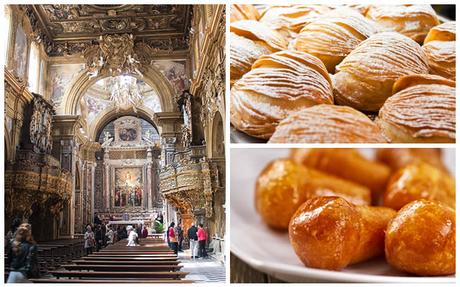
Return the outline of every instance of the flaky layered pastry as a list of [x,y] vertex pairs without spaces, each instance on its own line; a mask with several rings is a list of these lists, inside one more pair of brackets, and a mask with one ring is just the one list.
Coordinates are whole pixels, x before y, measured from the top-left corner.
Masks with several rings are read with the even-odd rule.
[[337,73],[333,76],[334,86],[334,96],[337,103],[350,106],[359,110],[370,111],[378,111],[385,101],[392,93],[392,87],[395,81],[403,76],[413,74],[428,74],[429,70],[427,58],[422,49],[418,44],[409,38],[394,32],[386,32],[375,34],[359,44],[336,68]]
[[371,5],[367,12],[367,17],[377,22],[381,27],[382,31],[395,31],[407,36],[419,43],[423,43],[424,40],[430,29],[440,23],[436,14],[431,5],[425,4],[427,5],[383,5],[375,6]]
[[455,41],[456,39],[456,22],[454,21],[450,21],[441,24],[432,28],[429,32],[425,39],[424,44],[426,44],[432,41]]
[[330,10],[328,7],[321,5],[273,5],[275,6],[270,6],[261,13],[260,21],[282,34],[288,39],[292,39],[302,28]]
[[393,142],[455,142],[455,82],[435,75],[414,75],[403,77],[396,82],[394,90],[395,94],[388,99],[380,110],[379,115],[376,121],[382,130],[386,138]]
[[260,56],[272,53],[287,48],[288,43],[285,40],[279,33],[269,28],[265,25],[256,21],[248,20],[231,23],[233,24],[230,27],[230,79],[232,84],[244,74],[250,70],[252,65]]
[[431,29],[426,38],[422,48],[427,56],[430,68],[430,73],[442,76],[455,81],[456,69],[456,50],[455,46],[456,44],[455,40],[456,36],[455,27],[455,22],[446,22]]
[[376,29],[374,24],[356,11],[349,8],[341,8],[326,14],[303,28],[294,42],[294,49],[309,53],[316,56],[322,60],[330,73],[335,73],[335,66],[339,63],[354,49],[364,40],[376,32]]
[[455,49],[456,41],[431,41],[423,46],[423,50],[427,56],[431,74],[439,75],[452,80],[455,80],[456,72],[456,47]]
[[253,65],[251,71],[247,73],[239,80],[235,82],[231,90],[230,107],[231,122],[235,128],[252,136],[265,139],[269,139],[279,122],[292,113],[317,104],[333,104],[331,80],[323,63],[317,58],[309,54],[297,51],[286,50],[260,57]]
[[378,126],[365,115],[351,107],[330,105],[317,105],[291,115],[279,124],[275,132],[268,142],[273,143],[371,143],[386,142],[381,134]]
[[234,4],[232,5],[231,6],[231,16],[230,21],[233,22],[243,20],[258,20],[260,16],[259,12],[256,7],[250,4],[248,5],[238,4]]

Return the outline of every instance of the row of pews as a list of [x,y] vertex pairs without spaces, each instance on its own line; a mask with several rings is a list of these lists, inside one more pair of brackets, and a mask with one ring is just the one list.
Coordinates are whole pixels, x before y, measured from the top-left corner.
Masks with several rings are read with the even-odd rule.
[[[63,240],[58,240],[43,242],[38,243],[37,254],[38,265],[39,271],[41,275],[48,273],[51,270],[53,270],[64,264],[68,263],[83,256],[84,250],[84,239],[67,239]],[[7,260],[7,254],[5,254],[5,282],[8,277],[10,269],[6,264]]]
[[183,279],[189,273],[180,271],[182,267],[178,258],[161,239],[149,238],[143,238],[140,246],[130,247],[126,246],[127,241],[123,240],[118,242],[92,254],[71,261],[71,263],[62,264],[60,270],[53,270],[48,273],[53,277],[36,279],[30,279],[35,283],[192,283],[192,281]]

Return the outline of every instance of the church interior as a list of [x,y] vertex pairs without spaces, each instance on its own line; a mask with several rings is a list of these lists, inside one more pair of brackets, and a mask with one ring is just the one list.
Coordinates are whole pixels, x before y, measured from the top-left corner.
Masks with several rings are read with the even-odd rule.
[[[1,24],[7,32],[3,39],[5,64],[4,69],[4,189],[4,234],[12,233],[19,223],[27,225],[38,248],[38,279],[58,283],[67,280],[118,282],[125,280],[148,282],[174,280],[200,281],[212,278],[186,270],[188,259],[182,260],[184,268],[173,267],[167,272],[154,264],[128,261],[125,256],[134,257],[141,253],[147,256],[178,260],[191,257],[175,253],[163,242],[173,240],[169,232],[171,223],[181,226],[183,233],[179,251],[190,249],[191,241],[187,232],[193,225],[205,230],[208,255],[224,270],[226,228],[225,173],[225,5],[5,5]],[[102,226],[115,232],[132,228],[146,228],[147,236],[140,239],[139,249],[128,250],[123,242],[104,248],[97,245],[98,252],[88,255],[88,260],[105,250],[105,264],[90,272],[75,267],[83,256],[88,225],[96,234]],[[5,264],[5,281],[11,270]],[[129,271],[127,276],[113,270]]]

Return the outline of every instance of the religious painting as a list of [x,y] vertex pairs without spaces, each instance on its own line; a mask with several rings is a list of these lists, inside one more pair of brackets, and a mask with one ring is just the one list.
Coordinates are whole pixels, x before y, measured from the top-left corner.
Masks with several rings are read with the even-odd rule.
[[115,168],[115,207],[134,207],[141,206],[142,203],[143,185],[142,167],[126,167],[124,168]]
[[122,141],[134,141],[137,137],[137,133],[136,129],[132,128],[121,128],[119,132],[119,136]]
[[58,64],[50,66],[50,71],[49,75],[51,83],[51,98],[53,105],[56,110],[60,106],[65,92],[68,87],[72,82],[73,77],[75,77],[80,71],[84,69],[85,65],[83,64]]
[[140,143],[141,137],[141,126],[140,119],[130,116],[126,116],[128,117],[123,117],[115,121],[114,120],[115,136],[115,143],[121,145],[131,146]]
[[159,69],[162,74],[167,78],[175,90],[176,94],[181,94],[184,90],[188,89],[188,77],[186,71],[186,61],[173,61],[161,60],[154,62],[154,66]]
[[21,25],[18,25],[16,30],[15,39],[14,57],[15,63],[15,71],[17,76],[23,78],[25,75],[28,56],[27,50],[28,48],[26,35]]

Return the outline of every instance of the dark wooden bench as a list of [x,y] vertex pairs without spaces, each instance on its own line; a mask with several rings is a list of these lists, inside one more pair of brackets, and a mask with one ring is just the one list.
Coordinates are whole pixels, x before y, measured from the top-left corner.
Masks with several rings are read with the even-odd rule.
[[84,264],[97,265],[125,265],[129,264],[142,265],[176,265],[180,263],[179,261],[172,261],[174,260],[168,261],[153,260],[149,261],[118,261],[110,260],[112,261],[100,260],[74,260],[73,263],[75,264],[79,264],[86,265]]
[[84,260],[102,260],[115,261],[113,260],[122,261],[169,261],[167,260],[174,261],[175,261],[179,258],[170,256],[168,257],[142,257],[130,256],[125,258],[121,257],[101,256],[86,256],[81,258]]
[[153,283],[158,284],[174,284],[191,283],[195,282],[190,280],[154,279],[96,279],[68,279],[42,278],[40,279],[30,279],[34,283],[66,283],[89,284],[96,284],[101,283],[108,284],[112,283],[125,284],[149,284]]
[[111,271],[152,271],[179,271],[183,266],[178,264],[174,265],[160,265],[156,264],[148,265],[136,265],[132,264],[128,265],[108,265],[80,264],[78,265],[62,265],[61,267],[67,270],[76,270]]
[[82,271],[52,271],[51,274],[57,278],[65,277],[68,278],[89,278],[93,277],[98,278],[110,278],[108,279],[117,278],[149,278],[172,279],[180,279],[185,277],[189,272],[136,272],[102,271],[90,271],[86,272]]

